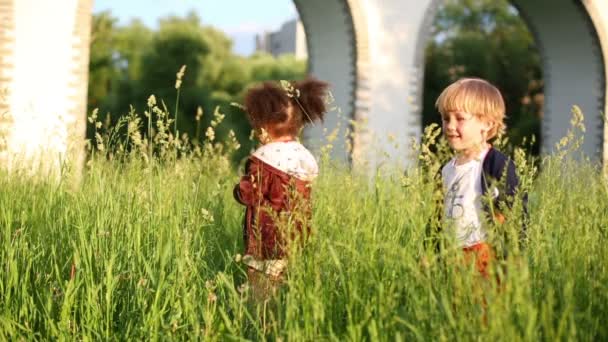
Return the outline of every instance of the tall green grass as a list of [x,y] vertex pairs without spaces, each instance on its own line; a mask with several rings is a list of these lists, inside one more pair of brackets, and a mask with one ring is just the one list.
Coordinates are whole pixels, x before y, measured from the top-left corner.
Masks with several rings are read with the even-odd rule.
[[[478,281],[473,270],[460,270],[459,251],[449,246],[437,254],[426,244],[428,227],[438,209],[433,179],[438,157],[427,149],[421,148],[422,165],[403,172],[386,172],[373,177],[352,172],[325,159],[314,187],[313,236],[304,250],[292,257],[287,280],[273,299],[266,303],[254,303],[249,297],[243,265],[236,260],[243,249],[241,224],[244,209],[232,199],[232,188],[239,176],[228,161],[235,143],[190,145],[167,135],[161,143],[153,145],[144,137],[127,140],[120,148],[97,150],[90,158],[80,185],[76,189],[67,182],[45,182],[4,174],[0,178],[0,339],[135,340],[430,340],[607,340],[608,307],[608,186],[597,165],[585,160],[574,161],[567,152],[542,159],[540,173],[536,174],[531,163],[523,165],[520,171],[529,189],[530,220],[524,247],[505,237],[516,235],[521,223],[515,218],[495,230],[495,241],[503,243],[510,256],[500,264],[501,283]],[[509,217],[521,217],[518,205]]]

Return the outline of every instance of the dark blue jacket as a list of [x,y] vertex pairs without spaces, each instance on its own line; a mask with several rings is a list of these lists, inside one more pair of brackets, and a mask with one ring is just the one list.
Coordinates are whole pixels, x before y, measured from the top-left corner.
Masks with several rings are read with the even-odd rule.
[[[490,219],[495,219],[495,214],[500,212],[500,205],[503,204],[510,208],[513,206],[515,196],[519,188],[520,182],[513,160],[501,152],[491,146],[483,161],[481,181],[482,194],[486,199],[489,190],[493,184],[499,191],[498,197],[494,198],[491,204],[486,202],[484,204],[484,210]],[[522,198],[523,202],[523,221],[520,239],[524,242],[526,234],[526,223],[528,219],[527,198],[527,194],[523,194]],[[432,237],[431,228],[430,223],[427,227],[427,235],[430,239],[430,243],[435,245],[435,249],[439,250],[439,245],[437,239]],[[438,222],[443,222],[440,218]]]
[[[494,209],[498,208],[499,202],[505,202],[510,209],[513,204],[513,199],[519,186],[519,177],[517,176],[516,167],[514,163],[511,159],[501,152],[492,147],[491,146],[483,161],[482,168],[482,195],[486,196],[488,191],[488,187],[494,183],[505,186],[499,189],[499,196],[494,199]],[[492,214],[490,206],[485,203],[484,208],[488,214]],[[506,181],[502,178],[506,176]]]
[[[493,199],[492,207],[489,202],[484,204],[484,209],[490,218],[494,217],[494,213],[496,213],[499,207],[499,203],[503,203],[512,208],[515,196],[518,190],[520,183],[515,164],[511,159],[501,152],[491,146],[483,161],[482,168],[482,193],[485,197],[488,191],[488,187],[495,183],[498,187],[499,191],[499,196]],[[524,214],[521,234],[521,238],[524,238],[526,234],[526,222],[528,219],[527,194],[522,194],[523,216]]]

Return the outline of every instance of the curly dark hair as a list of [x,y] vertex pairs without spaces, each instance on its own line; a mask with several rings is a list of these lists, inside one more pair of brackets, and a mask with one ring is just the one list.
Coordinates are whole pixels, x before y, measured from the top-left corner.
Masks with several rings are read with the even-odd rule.
[[297,135],[304,125],[317,121],[322,121],[326,112],[326,99],[328,83],[310,77],[305,80],[290,82],[288,87],[284,87],[276,82],[267,81],[248,89],[245,98],[245,110],[249,121],[255,129],[265,128],[271,130],[272,134],[277,136],[290,135]]

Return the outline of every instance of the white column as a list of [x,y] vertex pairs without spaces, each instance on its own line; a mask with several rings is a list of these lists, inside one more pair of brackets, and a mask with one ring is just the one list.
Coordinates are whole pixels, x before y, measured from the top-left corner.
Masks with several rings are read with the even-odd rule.
[[369,87],[367,103],[368,111],[366,116],[368,131],[365,139],[368,150],[366,154],[372,169],[384,164],[393,164],[403,166],[409,165],[413,160],[410,147],[412,139],[419,140],[421,135],[421,110],[425,47],[431,20],[435,13],[437,1],[429,0],[410,1],[394,0],[377,1],[373,0],[361,0],[361,9],[365,13],[368,29],[369,71]]
[[602,157],[605,175],[608,175],[608,89],[605,82],[608,82],[608,1],[602,0],[582,0],[591,18],[597,33],[600,45],[601,52],[603,56],[604,72],[604,89],[599,89],[603,92],[604,100],[602,105],[603,109],[604,121],[599,123],[603,126],[603,132],[602,137],[603,142],[602,147],[603,153]]
[[305,139],[307,143],[313,150],[317,150],[322,146],[329,146],[325,138],[334,131],[336,139],[332,143],[331,155],[332,159],[348,163],[349,156],[345,134],[351,118],[354,98],[355,74],[356,57],[354,53],[352,23],[347,3],[341,0],[296,0],[294,1],[305,29],[308,51],[308,59],[309,73],[318,78],[330,83],[335,102],[331,106],[336,109],[327,114],[324,124],[317,124],[305,131]]
[[60,2],[40,0],[19,0],[14,2],[8,17],[12,18],[13,26],[9,35],[14,38],[6,51],[3,65],[0,70],[7,80],[6,85],[9,91],[6,101],[8,114],[11,124],[7,137],[5,154],[7,167],[12,170],[18,169],[38,173],[57,175],[63,166],[69,165],[76,160],[80,161],[83,147],[84,130],[87,81],[91,7],[91,1],[64,0]]

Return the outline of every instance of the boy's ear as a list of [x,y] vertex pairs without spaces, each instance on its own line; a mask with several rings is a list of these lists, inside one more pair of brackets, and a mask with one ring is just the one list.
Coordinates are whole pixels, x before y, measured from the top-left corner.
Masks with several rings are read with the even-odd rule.
[[492,129],[494,125],[494,123],[490,121],[485,121],[484,124],[484,130],[483,128],[484,133],[486,133]]

